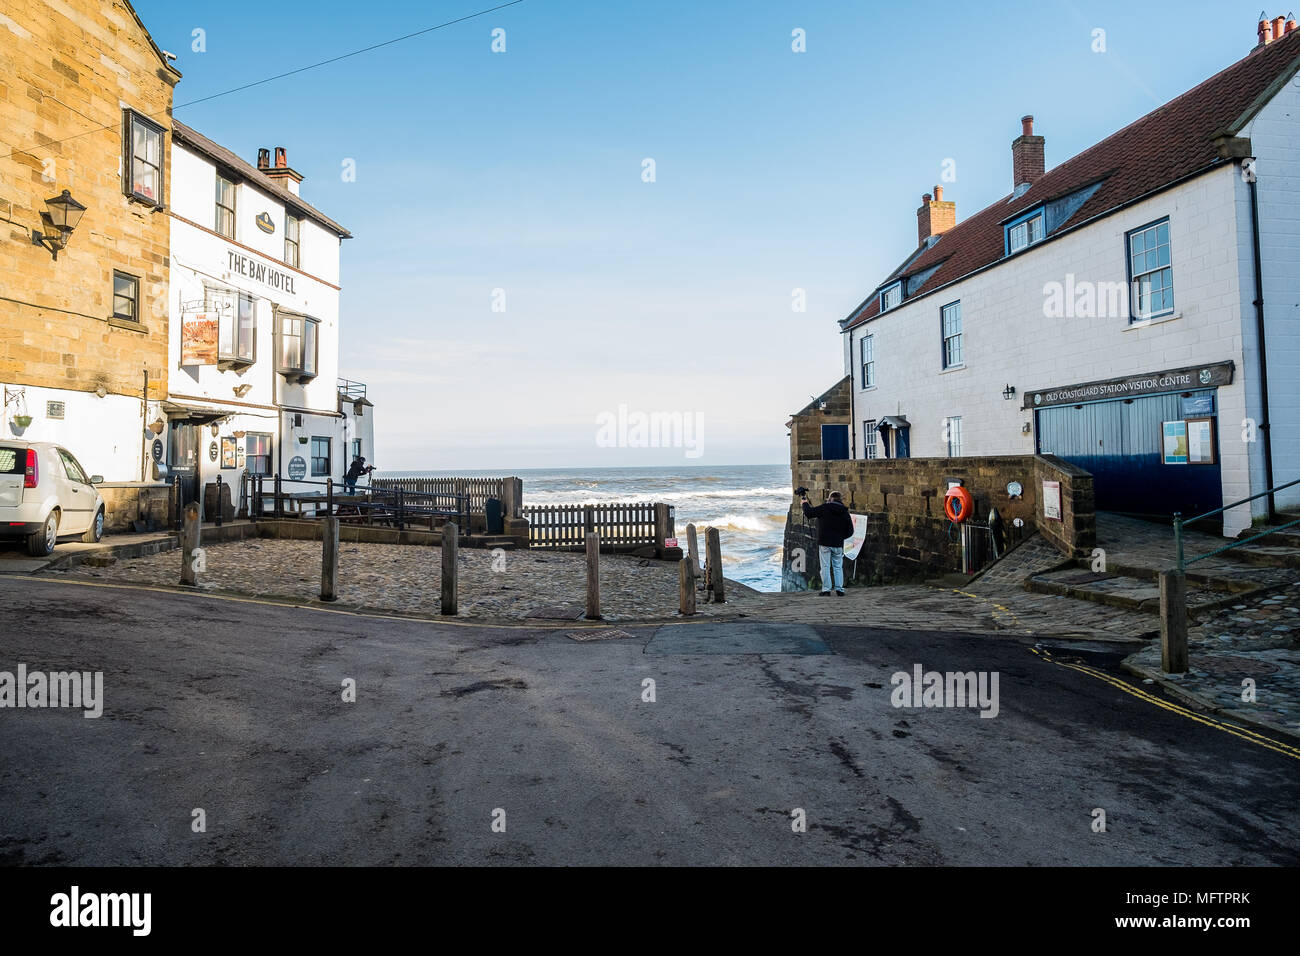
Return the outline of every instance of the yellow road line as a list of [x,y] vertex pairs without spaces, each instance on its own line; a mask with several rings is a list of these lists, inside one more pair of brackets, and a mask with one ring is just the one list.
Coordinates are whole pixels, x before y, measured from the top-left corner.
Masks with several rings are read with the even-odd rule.
[[1045,661],[1065,667],[1103,681],[1139,699],[1175,714],[1235,736],[1254,744],[1300,761],[1300,748],[1264,735],[1244,727],[1234,725],[1205,714],[1200,714],[1185,707],[1162,699],[1144,690],[1088,665],[1058,660],[1048,652],[1035,647],[1029,649]]

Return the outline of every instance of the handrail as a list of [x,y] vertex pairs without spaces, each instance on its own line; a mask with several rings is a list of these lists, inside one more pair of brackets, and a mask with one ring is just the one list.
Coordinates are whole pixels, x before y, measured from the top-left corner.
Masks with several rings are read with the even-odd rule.
[[[347,501],[347,507],[356,508],[359,515],[363,510],[372,522],[376,513],[391,514],[399,530],[403,530],[411,517],[419,518],[441,516],[454,517],[462,529],[463,536],[470,537],[470,496],[443,492],[411,492],[400,488],[388,489],[358,484],[356,491],[365,491],[365,501]],[[272,514],[276,517],[284,517],[283,501],[324,499],[327,515],[336,516],[336,498],[346,497],[337,493],[338,485],[331,476],[322,481],[307,479],[287,479],[294,484],[324,487],[324,492],[297,494],[283,490],[284,477],[277,473],[273,475],[250,475],[254,485],[250,510],[255,520],[266,516],[264,480],[272,477],[274,484]]]
[[1184,519],[1179,511],[1173,514],[1173,526],[1177,561],[1176,568],[1179,573],[1185,572],[1187,565],[1253,542],[1292,527],[1300,526],[1300,518],[1244,539],[1235,540],[1228,544],[1188,559],[1185,557],[1183,529],[1186,524],[1199,521],[1225,512],[1230,509],[1264,497],[1273,495],[1277,492],[1300,484],[1300,478],[1241,500],[1190,519]]

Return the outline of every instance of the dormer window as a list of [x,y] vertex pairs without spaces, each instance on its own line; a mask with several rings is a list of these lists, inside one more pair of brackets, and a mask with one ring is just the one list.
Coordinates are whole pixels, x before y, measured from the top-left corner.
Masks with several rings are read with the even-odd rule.
[[897,306],[902,300],[902,285],[900,280],[882,290],[880,294],[880,312],[885,312]]
[[1044,218],[1044,211],[1040,208],[1023,216],[1006,227],[1005,236],[1006,254],[1010,255],[1028,247],[1040,241],[1045,237]]

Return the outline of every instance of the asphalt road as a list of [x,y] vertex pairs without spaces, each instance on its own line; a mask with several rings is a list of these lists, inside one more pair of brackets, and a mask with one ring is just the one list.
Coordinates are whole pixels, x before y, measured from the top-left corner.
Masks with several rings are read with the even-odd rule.
[[[635,628],[623,639],[576,642],[562,631],[414,622],[204,597],[0,576],[0,671],[103,671],[105,713],[96,720],[70,709],[0,709],[0,864],[1118,864],[1235,865],[1300,863],[1300,760],[1151,703],[1098,676],[1053,663],[1017,639],[846,627],[771,634],[743,621],[708,630]],[[891,705],[891,674],[924,670],[998,672],[1000,712],[990,720],[971,708],[897,708]],[[1084,660],[1119,682],[1118,655],[1057,648],[1056,661]],[[356,680],[356,703],[342,700],[344,679]],[[1106,832],[1094,832],[1094,809],[1106,813]],[[796,808],[805,811],[806,833],[792,828]],[[191,827],[197,807],[205,812],[205,833]],[[644,701],[646,678],[654,681],[654,702]]]

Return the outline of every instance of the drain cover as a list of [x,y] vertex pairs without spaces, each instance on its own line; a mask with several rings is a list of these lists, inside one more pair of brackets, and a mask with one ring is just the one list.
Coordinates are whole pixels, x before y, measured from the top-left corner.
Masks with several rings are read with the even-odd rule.
[[578,631],[568,632],[566,636],[575,641],[585,642],[624,639],[634,637],[628,632],[620,629],[595,627]]

